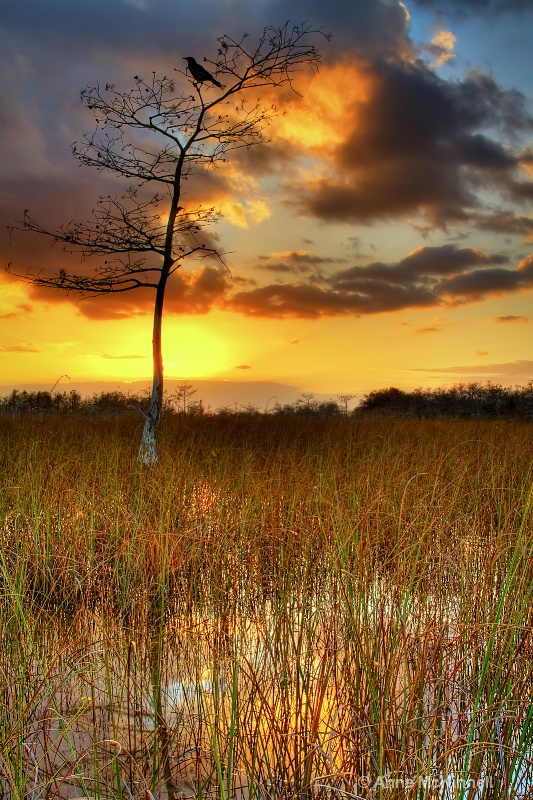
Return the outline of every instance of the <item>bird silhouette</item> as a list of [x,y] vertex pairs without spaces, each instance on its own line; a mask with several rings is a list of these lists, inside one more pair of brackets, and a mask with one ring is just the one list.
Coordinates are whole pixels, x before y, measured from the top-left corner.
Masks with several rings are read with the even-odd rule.
[[216,87],[222,88],[222,84],[215,79],[211,73],[210,73],[192,57],[186,57],[183,59],[187,61],[189,71],[191,75],[196,82],[201,83],[208,81],[212,82]]

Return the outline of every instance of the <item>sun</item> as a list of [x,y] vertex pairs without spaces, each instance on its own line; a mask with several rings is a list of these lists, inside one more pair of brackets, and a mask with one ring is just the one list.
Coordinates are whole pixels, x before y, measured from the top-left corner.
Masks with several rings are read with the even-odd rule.
[[167,321],[164,334],[163,351],[165,377],[170,378],[188,377],[192,378],[211,377],[224,371],[230,366],[230,356],[228,343],[221,337],[212,332],[200,324],[181,321]]
[[[94,335],[86,342],[85,351],[74,357],[74,363],[63,358],[60,366],[65,367],[64,371],[82,380],[149,381],[152,377],[151,321],[146,318],[142,320],[134,319],[123,321],[119,324],[115,321],[104,321],[95,329],[90,329]],[[230,367],[231,359],[235,360],[234,349],[221,334],[215,322],[203,316],[199,319],[168,318],[164,321],[162,346],[165,378],[173,379],[192,378],[210,378],[226,371]]]

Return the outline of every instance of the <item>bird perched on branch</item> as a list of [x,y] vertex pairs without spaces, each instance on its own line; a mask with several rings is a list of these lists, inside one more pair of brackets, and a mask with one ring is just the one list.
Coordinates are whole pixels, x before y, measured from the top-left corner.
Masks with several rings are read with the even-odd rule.
[[222,88],[222,84],[215,79],[211,73],[210,73],[192,57],[186,57],[183,59],[187,61],[189,71],[191,75],[196,82],[201,83],[208,81],[212,82],[216,87]]

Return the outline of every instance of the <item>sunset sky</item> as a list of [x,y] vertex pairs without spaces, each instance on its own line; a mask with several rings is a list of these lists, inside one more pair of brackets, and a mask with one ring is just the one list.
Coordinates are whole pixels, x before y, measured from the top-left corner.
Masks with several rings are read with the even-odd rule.
[[[231,271],[193,261],[185,263],[169,288],[163,339],[165,374],[168,379],[263,383],[267,395],[274,384],[322,396],[348,392],[360,395],[381,387],[433,387],[474,380],[514,385],[533,379],[533,3],[525,0],[249,0],[17,0],[1,10],[0,200],[2,265],[20,274],[80,264],[36,235],[7,233],[7,226],[21,219],[25,208],[46,227],[87,217],[99,196],[117,191],[117,180],[80,165],[71,156],[71,144],[93,128],[92,114],[80,102],[80,90],[96,82],[130,88],[134,75],[175,74],[186,90],[183,56],[216,58],[218,35],[258,37],[265,26],[308,22],[333,35],[330,41],[315,39],[323,60],[318,74],[301,73],[297,81],[298,94],[283,89],[275,100],[286,114],[271,121],[268,143],[235,155],[208,179],[186,187],[190,199],[216,206],[224,216],[209,232]],[[75,296],[29,286],[0,271],[0,385],[52,384],[65,373],[73,384],[148,380],[151,376],[151,295],[135,292],[81,301]],[[233,387],[236,399],[246,396],[245,385]]]

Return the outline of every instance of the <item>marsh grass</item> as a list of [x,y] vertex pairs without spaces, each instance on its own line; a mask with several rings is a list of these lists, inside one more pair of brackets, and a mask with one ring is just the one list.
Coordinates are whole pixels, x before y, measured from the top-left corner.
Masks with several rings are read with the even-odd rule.
[[220,419],[168,422],[162,432],[160,462],[148,472],[137,467],[135,445],[139,432],[132,421],[34,419],[0,421],[2,541],[0,548],[0,682],[0,796],[7,798],[223,798],[459,798],[530,798],[533,785],[532,622],[533,576],[532,427],[525,423],[471,421]]

